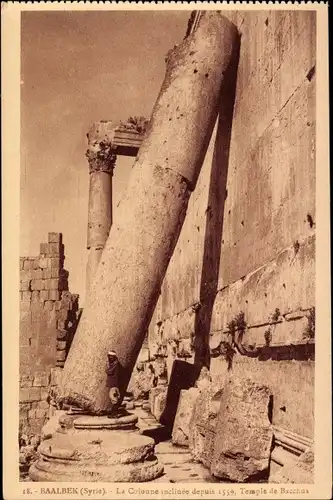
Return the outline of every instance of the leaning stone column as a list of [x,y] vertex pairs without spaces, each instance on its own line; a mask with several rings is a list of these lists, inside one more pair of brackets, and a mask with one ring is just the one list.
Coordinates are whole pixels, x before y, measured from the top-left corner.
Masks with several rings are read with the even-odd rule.
[[195,187],[216,120],[221,98],[223,106],[223,78],[239,40],[236,27],[216,10],[202,13],[195,31],[168,53],[166,76],[153,111],[151,122],[133,167],[127,191],[119,206],[117,222],[113,224],[102,254],[81,321],[65,364],[59,396],[60,401],[74,404],[96,413],[109,408],[105,370],[108,350],[115,350],[122,367],[121,390],[124,394],[156,304],[161,285],[183,224],[191,192]]
[[86,154],[89,164],[89,175],[90,179],[89,186],[88,220],[87,241],[88,257],[86,273],[86,295],[89,295],[92,282],[106,241],[108,237],[112,221],[112,177],[116,159],[112,146],[113,133],[112,122],[101,122],[93,123],[87,135],[88,141],[88,148]]

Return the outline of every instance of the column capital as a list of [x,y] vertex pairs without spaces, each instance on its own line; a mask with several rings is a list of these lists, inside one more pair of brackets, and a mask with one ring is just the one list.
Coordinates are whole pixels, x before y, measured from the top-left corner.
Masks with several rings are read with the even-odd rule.
[[86,158],[88,159],[89,167],[89,173],[98,172],[104,172],[112,174],[117,156],[115,152],[114,141],[114,127],[111,121],[101,121],[99,122],[94,122],[91,126],[87,134],[88,142],[88,148],[86,152]]

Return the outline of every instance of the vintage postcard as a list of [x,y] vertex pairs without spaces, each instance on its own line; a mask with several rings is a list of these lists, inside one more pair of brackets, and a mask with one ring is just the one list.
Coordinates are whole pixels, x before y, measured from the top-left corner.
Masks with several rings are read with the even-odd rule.
[[328,4],[317,2],[280,3],[169,2],[2,2],[3,296],[4,496],[5,500],[40,499],[278,499],[330,499],[332,488],[330,264],[329,225]]

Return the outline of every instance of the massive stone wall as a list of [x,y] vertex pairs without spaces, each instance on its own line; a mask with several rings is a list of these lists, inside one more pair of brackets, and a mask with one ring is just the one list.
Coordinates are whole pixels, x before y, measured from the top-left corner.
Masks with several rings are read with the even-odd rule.
[[41,243],[39,256],[33,257],[20,257],[20,393],[19,397],[20,405],[20,433],[27,434],[40,432],[42,426],[52,411],[50,407],[50,391],[57,385],[75,330],[79,316],[78,301],[78,295],[72,294],[68,291],[68,273],[64,268],[64,247],[61,233],[48,233],[48,243]]
[[[233,19],[241,34],[241,45],[231,131],[226,117],[221,116],[216,126],[197,186],[190,202],[186,220],[164,281],[154,320],[149,330],[149,348],[151,355],[166,357],[170,374],[173,359],[208,360],[213,377],[231,370],[249,375],[256,380],[268,384],[274,394],[273,423],[309,437],[313,437],[314,387],[313,332],[315,299],[315,156],[316,17],[312,11],[268,11],[228,12],[224,14]],[[266,346],[266,354],[253,359],[236,353],[231,363],[223,354],[222,347],[230,332],[230,324],[244,314],[245,325],[243,342],[249,346]]]

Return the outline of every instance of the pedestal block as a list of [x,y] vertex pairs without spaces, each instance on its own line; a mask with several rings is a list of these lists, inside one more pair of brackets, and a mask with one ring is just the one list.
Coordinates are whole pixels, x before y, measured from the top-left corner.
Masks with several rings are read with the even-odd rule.
[[[163,466],[159,464],[154,454],[155,440],[132,431],[137,421],[137,416],[128,414],[117,417],[82,415],[70,422],[72,416],[62,421],[62,432],[56,433],[53,437],[42,442],[39,448],[40,457],[38,461],[32,465],[29,471],[30,478],[34,481],[45,481],[58,482],[62,481],[117,482],[144,482],[152,480],[163,474]],[[123,430],[113,430],[120,426]]]

